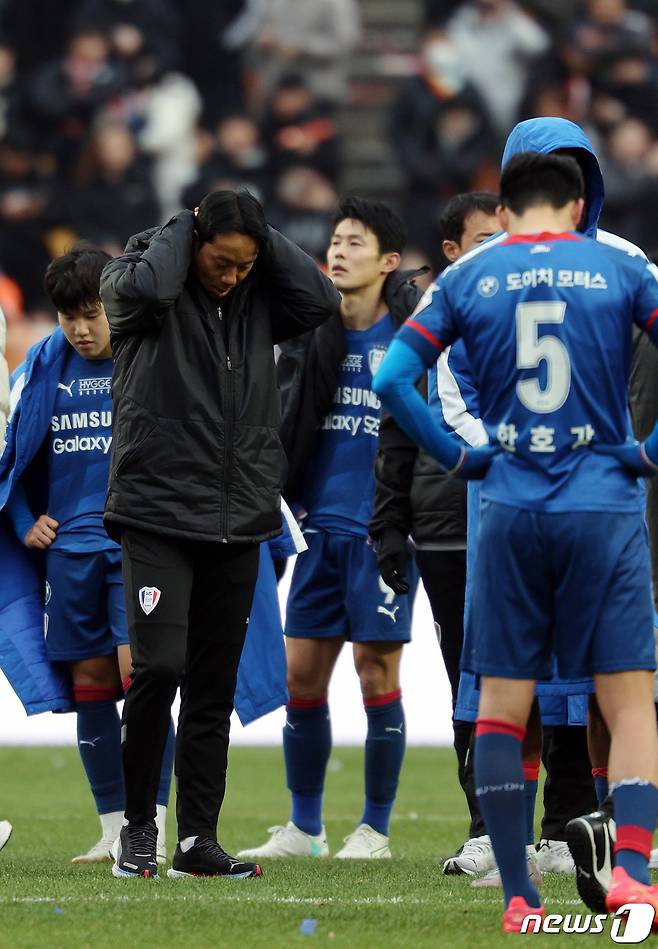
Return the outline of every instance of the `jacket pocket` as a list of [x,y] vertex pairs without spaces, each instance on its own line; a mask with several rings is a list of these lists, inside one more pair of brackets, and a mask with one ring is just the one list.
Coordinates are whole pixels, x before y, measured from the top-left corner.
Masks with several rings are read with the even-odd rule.
[[122,417],[115,429],[113,464],[113,477],[119,477],[156,428],[154,421],[145,415],[143,408],[128,399],[122,408]]

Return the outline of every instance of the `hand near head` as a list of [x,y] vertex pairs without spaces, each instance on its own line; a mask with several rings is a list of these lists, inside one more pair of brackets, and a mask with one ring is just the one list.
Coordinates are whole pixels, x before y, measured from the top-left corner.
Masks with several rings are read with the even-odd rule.
[[59,526],[58,522],[47,514],[43,514],[37,520],[26,534],[23,541],[26,547],[33,549],[46,550],[56,538],[56,531]]

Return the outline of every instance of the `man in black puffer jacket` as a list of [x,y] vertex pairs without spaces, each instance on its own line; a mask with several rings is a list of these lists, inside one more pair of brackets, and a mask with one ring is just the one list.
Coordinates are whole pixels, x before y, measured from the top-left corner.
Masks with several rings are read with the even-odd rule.
[[132,237],[124,255],[110,262],[102,273],[101,296],[109,319],[115,364],[113,380],[114,439],[105,520],[108,533],[121,540],[134,677],[124,708],[124,764],[128,823],[122,831],[114,876],[155,876],[155,794],[171,704],[183,673],[176,759],[179,842],[169,876],[252,876],[261,869],[230,859],[216,843],[216,823],[224,794],[229,726],[238,667],[257,574],[260,543],[281,531],[280,496],[286,460],[278,437],[279,414],[273,348],[275,344],[317,326],[339,310],[340,295],[311,259],[266,224],[260,204],[246,192],[219,191],[206,196],[196,214],[184,210],[165,225]]

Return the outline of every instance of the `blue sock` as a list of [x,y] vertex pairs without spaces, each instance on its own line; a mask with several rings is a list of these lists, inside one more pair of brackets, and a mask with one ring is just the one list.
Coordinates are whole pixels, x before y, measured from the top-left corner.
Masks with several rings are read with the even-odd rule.
[[367,824],[379,833],[388,836],[390,819],[395,800],[406,744],[405,722],[400,690],[363,701],[368,725],[365,749],[365,803],[361,823]]
[[326,768],[331,750],[331,726],[327,696],[315,700],[297,700],[291,698],[286,709],[286,723],[283,730],[283,746],[287,777],[287,784],[292,796],[291,820],[302,832],[316,836],[322,831],[322,800]]
[[536,890],[529,881],[525,849],[526,831],[526,816],[524,804],[524,786],[521,745],[525,729],[511,724],[496,720],[479,719],[476,728],[474,772],[476,793],[487,831],[491,839],[502,880],[506,906],[514,895],[523,897],[530,906],[540,907],[540,899]]
[[651,849],[653,835],[658,817],[658,788],[650,782],[636,778],[613,784],[611,788],[616,829],[615,862],[625,870],[629,876],[641,883],[650,884],[648,862]]
[[535,841],[534,836],[534,828],[535,806],[538,784],[538,778],[540,766],[540,761],[523,761],[524,785],[524,803],[526,826],[526,845],[533,845]]
[[176,739],[173,718],[170,722],[170,727],[163,755],[162,761],[160,781],[157,794],[156,803],[160,805],[168,806],[169,802],[172,775],[175,753],[175,747]]
[[600,806],[608,795],[608,772],[607,768],[593,768],[592,773],[597,801]]
[[87,686],[74,685],[73,692],[76,703],[78,749],[99,814],[121,811],[125,809],[125,797],[120,734],[121,728],[117,705],[117,696],[113,690]]

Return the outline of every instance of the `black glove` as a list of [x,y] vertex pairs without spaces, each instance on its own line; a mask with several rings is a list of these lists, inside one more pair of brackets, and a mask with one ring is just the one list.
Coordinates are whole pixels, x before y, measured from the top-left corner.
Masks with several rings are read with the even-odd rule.
[[394,527],[386,527],[382,533],[376,547],[379,572],[384,582],[398,595],[407,594],[409,590],[409,584],[406,578],[409,555],[407,537]]

